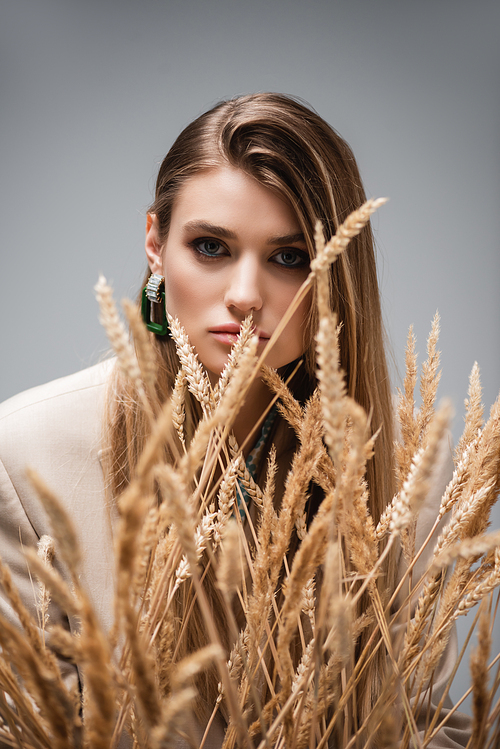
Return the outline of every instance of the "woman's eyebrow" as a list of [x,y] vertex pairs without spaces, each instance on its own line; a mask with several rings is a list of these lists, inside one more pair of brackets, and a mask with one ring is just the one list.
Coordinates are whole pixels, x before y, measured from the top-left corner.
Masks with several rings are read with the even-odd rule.
[[268,245],[279,245],[301,243],[305,243],[305,238],[303,233],[299,232],[299,233],[290,234],[275,236],[268,239],[267,242]]
[[184,226],[184,230],[189,232],[192,231],[198,231],[219,236],[228,239],[237,239],[236,233],[225,227],[212,224],[202,220],[193,220],[188,222]]

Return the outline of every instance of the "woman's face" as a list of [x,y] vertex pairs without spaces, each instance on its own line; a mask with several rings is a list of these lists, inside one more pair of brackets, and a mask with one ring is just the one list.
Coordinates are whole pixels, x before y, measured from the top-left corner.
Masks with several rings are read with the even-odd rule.
[[[165,296],[168,313],[179,319],[205,368],[216,377],[220,376],[243,319],[252,313],[261,353],[309,271],[309,259],[304,238],[291,206],[250,176],[235,168],[225,166],[201,173],[187,180],[174,203],[168,237],[163,247],[159,245],[156,218],[149,215],[146,239],[146,250],[151,270],[165,276]],[[302,355],[306,347],[304,342],[305,322],[310,303],[307,297],[300,305],[267,358],[266,363],[275,368],[285,365]]]

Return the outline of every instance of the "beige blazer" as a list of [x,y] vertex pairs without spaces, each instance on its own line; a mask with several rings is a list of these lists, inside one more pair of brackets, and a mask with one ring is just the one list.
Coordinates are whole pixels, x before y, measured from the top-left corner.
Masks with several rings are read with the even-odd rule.
[[[82,580],[104,629],[111,627],[114,583],[112,526],[114,511],[106,506],[100,457],[102,416],[107,382],[115,360],[110,360],[78,373],[21,393],[0,406],[0,554],[12,571],[13,578],[26,604],[34,611],[35,595],[22,551],[22,546],[35,546],[40,537],[51,532],[46,516],[26,476],[27,464],[37,470],[63,502],[77,529],[83,553]],[[424,538],[435,517],[437,505],[449,476],[449,464],[444,456],[436,475],[426,508],[421,515],[418,535]],[[429,746],[458,748],[466,745],[468,734],[468,718],[457,714],[454,719]],[[437,687],[445,683],[455,663],[457,650],[455,635],[451,640],[441,664]],[[210,738],[206,749],[220,747],[222,740],[220,724]],[[2,613],[12,620],[16,619],[0,590],[0,606]],[[66,679],[80,678],[73,666],[62,664]],[[69,623],[55,606],[51,611],[51,620]],[[120,747],[128,746],[128,737],[123,737]],[[72,629],[76,624],[70,621],[69,625]]]

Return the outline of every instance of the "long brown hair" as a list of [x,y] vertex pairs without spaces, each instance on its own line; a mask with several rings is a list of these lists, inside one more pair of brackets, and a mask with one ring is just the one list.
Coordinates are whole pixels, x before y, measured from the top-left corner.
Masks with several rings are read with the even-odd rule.
[[[181,187],[193,176],[205,170],[227,165],[240,169],[290,203],[302,228],[311,258],[315,253],[313,236],[316,220],[322,221],[326,240],[330,238],[342,221],[366,199],[357,165],[350,147],[319,115],[294,98],[276,93],[260,93],[243,96],[220,103],[186,127],[170,149],[159,169],[154,200],[148,211],[157,216],[160,244],[164,243],[168,235],[173,205]],[[375,455],[369,462],[367,472],[371,513],[376,523],[393,491],[393,418],[372,233],[368,224],[331,268],[331,305],[342,325],[340,335],[340,355],[348,392],[369,414],[372,431],[381,430]],[[127,384],[118,379],[115,384],[110,411],[108,479],[113,492],[117,494],[128,481],[147,434],[147,420]],[[156,338],[155,343],[160,371],[157,387],[159,401],[164,400],[171,390],[179,365],[172,340]],[[313,343],[306,353],[306,383],[301,386],[310,392],[315,386],[315,352]],[[392,563],[383,582],[390,588],[393,584],[395,573]],[[312,306],[309,341],[313,341],[317,320]],[[191,405],[191,419],[197,421],[196,405]]]

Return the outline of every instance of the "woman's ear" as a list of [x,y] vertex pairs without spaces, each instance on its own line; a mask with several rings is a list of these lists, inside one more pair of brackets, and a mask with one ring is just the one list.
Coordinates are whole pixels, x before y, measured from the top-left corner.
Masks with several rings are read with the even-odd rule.
[[156,215],[148,213],[147,216],[146,228],[145,249],[150,269],[152,273],[163,275],[163,269],[161,247],[159,240],[158,221]]

